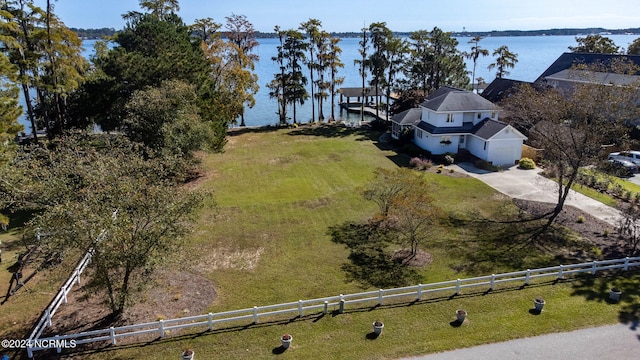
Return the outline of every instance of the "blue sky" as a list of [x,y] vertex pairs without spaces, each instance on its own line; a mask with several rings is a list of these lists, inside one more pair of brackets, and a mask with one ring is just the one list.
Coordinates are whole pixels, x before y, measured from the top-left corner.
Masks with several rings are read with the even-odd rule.
[[[346,31],[357,31],[373,22],[385,22],[392,31],[412,31],[422,29],[429,30],[436,26],[446,31],[530,30],[556,28],[575,28],[598,27],[613,29],[640,27],[640,0],[534,0],[437,0],[393,0],[387,1],[367,0],[181,0],[179,14],[188,25],[196,19],[210,17],[223,24],[225,17],[233,13],[246,16],[258,31],[271,32],[276,24],[284,29],[297,28],[300,23],[312,18],[320,19],[325,30],[337,32]],[[52,0],[55,4],[55,11],[68,27],[85,28],[112,27],[120,30],[124,24],[121,15],[129,11],[139,9],[139,0]],[[47,1],[35,0],[43,6]]]

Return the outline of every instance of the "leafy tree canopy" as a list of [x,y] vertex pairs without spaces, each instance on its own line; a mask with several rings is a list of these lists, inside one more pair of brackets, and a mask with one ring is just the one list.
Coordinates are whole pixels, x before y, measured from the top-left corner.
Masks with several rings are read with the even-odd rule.
[[629,55],[640,55],[640,38],[636,39],[628,46],[627,53]]
[[[9,167],[2,169],[0,189],[0,207],[30,210],[35,215],[26,225],[25,239],[31,247],[37,247],[44,258],[83,254],[91,249],[93,253],[91,266],[94,271],[88,285],[100,293],[106,293],[109,305],[115,314],[120,314],[133,299],[136,292],[164,257],[177,250],[183,236],[189,229],[188,224],[198,206],[202,205],[203,195],[177,187],[176,164],[172,157],[143,157],[140,147],[119,136],[103,135],[89,137],[63,137],[50,148],[36,147],[20,152]],[[35,238],[36,229],[41,229],[46,236]]]
[[18,123],[18,119],[22,112],[22,108],[18,102],[19,90],[14,81],[17,77],[17,67],[12,65],[4,54],[0,52],[0,168],[8,161],[9,152],[15,148],[14,138],[19,132],[23,130],[23,126]]
[[[217,92],[210,89],[210,66],[200,45],[202,40],[192,37],[190,28],[175,13],[169,12],[160,17],[154,13],[147,14],[131,13],[126,16],[128,23],[124,30],[115,36],[116,45],[112,50],[102,53],[94,61],[96,68],[76,99],[77,112],[99,124],[104,130],[126,129],[133,139],[144,142],[152,147],[168,145],[173,148],[193,149],[198,147],[193,143],[185,148],[183,144],[168,144],[169,138],[163,136],[153,140],[151,134],[141,134],[140,130],[153,128],[158,122],[168,124],[167,120],[181,110],[190,109],[178,121],[184,129],[186,117],[191,117],[190,126],[196,126],[204,133],[200,140],[206,140],[206,147],[218,151],[224,147],[227,123],[234,117],[228,114],[220,116],[218,109],[209,104],[214,100]],[[159,100],[160,93],[184,91],[186,87],[180,86],[172,90],[162,84],[166,81],[176,81],[193,85],[189,91],[195,93],[195,97],[181,95],[174,99]],[[159,101],[165,101],[163,105],[153,110],[138,101],[145,97],[154,97]],[[167,129],[155,128],[155,135]],[[146,111],[153,111],[148,116],[142,115]],[[152,119],[152,114],[161,118]],[[151,122],[143,125],[142,120]],[[151,88],[155,88],[155,97]],[[178,100],[187,102],[178,104]],[[197,117],[202,121],[194,121]],[[163,114],[158,113],[163,108]],[[184,138],[174,140],[184,141]]]
[[595,53],[612,54],[616,54],[620,52],[619,46],[615,45],[614,41],[610,38],[599,35],[588,35],[585,37],[576,37],[576,41],[578,42],[578,46],[574,47],[569,47],[569,50],[573,52],[584,53]]

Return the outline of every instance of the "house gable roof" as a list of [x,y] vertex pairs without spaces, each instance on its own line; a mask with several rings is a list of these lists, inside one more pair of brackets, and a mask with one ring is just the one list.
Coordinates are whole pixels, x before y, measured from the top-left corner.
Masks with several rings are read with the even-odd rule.
[[495,121],[488,119],[486,119],[476,124],[471,130],[470,133],[475,135],[483,139],[487,140],[494,136],[508,126],[506,123]]
[[503,78],[495,78],[484,90],[481,94],[482,97],[494,103],[498,103],[516,92],[521,85],[525,84],[531,84],[531,83],[523,81],[509,79]]
[[537,78],[535,82],[541,82],[548,76],[552,75],[571,68],[575,65],[583,64],[587,65],[592,64],[601,64],[606,66],[616,59],[622,59],[630,61],[636,65],[640,66],[640,56],[636,55],[599,54],[593,53],[574,53],[568,52],[563,54]]
[[396,114],[391,117],[391,121],[397,123],[401,125],[415,125],[420,122],[422,114],[422,110],[419,108],[411,108],[400,113]]
[[513,137],[518,138],[526,139],[526,137],[518,131],[506,123],[487,118],[474,125],[471,123],[466,123],[462,126],[456,127],[436,127],[431,124],[422,121],[416,126],[432,135],[460,134],[459,135],[469,134],[474,135],[485,140],[489,140],[507,128],[511,130],[514,135]]
[[477,124],[472,128],[470,133],[476,136],[485,140],[489,140],[501,132],[508,128],[514,133],[514,137],[526,139],[526,137],[514,128],[505,123],[487,118]]
[[451,92],[464,92],[465,90],[449,86],[441,86],[441,87],[437,89],[428,95],[425,100],[427,101],[448,93]]
[[473,123],[463,123],[463,126],[453,127],[437,127],[431,124],[424,121],[418,123],[417,127],[433,135],[456,134],[466,134],[470,133],[473,127]]
[[582,70],[565,69],[557,73],[545,77],[545,80],[553,80],[570,82],[581,83],[593,83],[619,85],[628,85],[637,83],[640,78],[640,76],[605,72],[590,72]]
[[[434,94],[426,99],[421,105],[421,106],[436,112],[457,112],[468,111],[491,110],[496,110],[497,108],[494,104],[482,97],[474,93],[467,91],[452,88],[448,88],[441,91],[440,95]],[[440,91],[442,89],[438,89],[436,92]]]

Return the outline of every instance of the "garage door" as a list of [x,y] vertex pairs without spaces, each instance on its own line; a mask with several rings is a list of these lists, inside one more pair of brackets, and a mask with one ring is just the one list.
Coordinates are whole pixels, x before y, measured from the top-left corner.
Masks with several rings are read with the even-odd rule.
[[514,165],[517,155],[514,148],[510,146],[503,146],[492,149],[492,158],[490,161],[495,165]]

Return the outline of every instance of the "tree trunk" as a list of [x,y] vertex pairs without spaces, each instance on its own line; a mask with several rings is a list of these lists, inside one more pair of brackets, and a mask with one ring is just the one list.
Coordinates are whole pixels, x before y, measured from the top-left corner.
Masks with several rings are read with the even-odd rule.
[[121,288],[119,294],[118,305],[118,309],[121,313],[124,309],[127,301],[129,293],[128,294],[130,276],[131,274],[131,267],[127,263],[125,270],[125,272]]
[[[37,130],[37,126],[34,111],[29,92],[29,86],[25,83],[21,83],[22,87],[23,93],[25,97],[25,101],[27,108],[27,114],[29,118],[31,124],[32,132],[34,143],[38,143]],[[21,78],[24,72],[20,69]]]
[[564,183],[565,176],[563,168],[558,170],[558,200],[545,225],[539,231],[535,233],[534,238],[543,233],[550,228],[556,219],[562,211],[567,198],[570,192],[572,184],[573,184],[577,176],[580,167],[576,167],[572,168],[571,172],[568,177],[566,186]]

